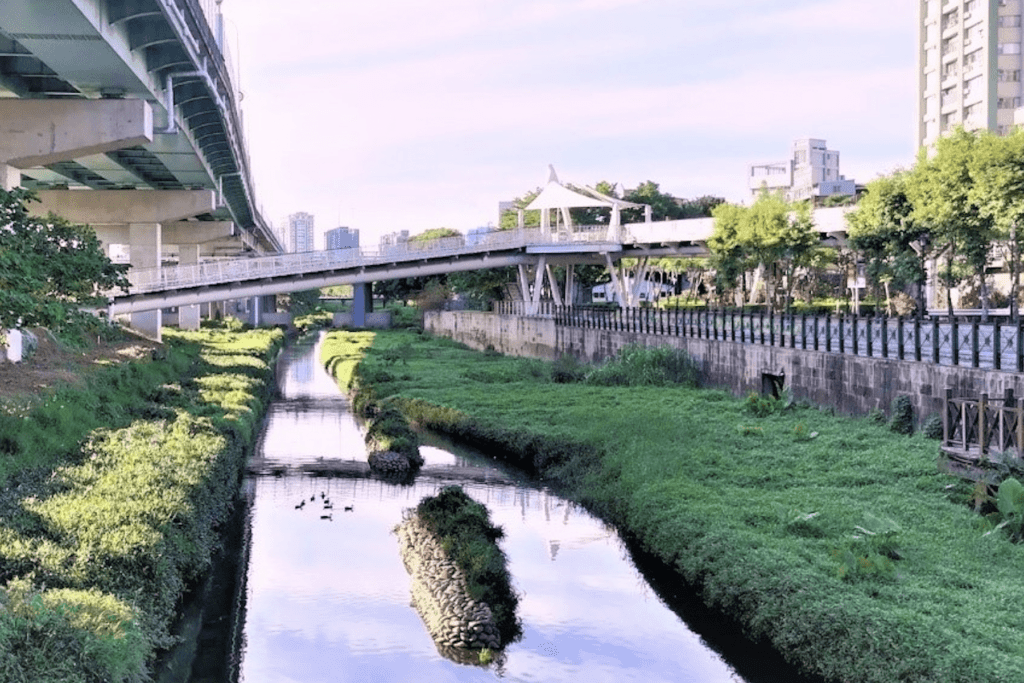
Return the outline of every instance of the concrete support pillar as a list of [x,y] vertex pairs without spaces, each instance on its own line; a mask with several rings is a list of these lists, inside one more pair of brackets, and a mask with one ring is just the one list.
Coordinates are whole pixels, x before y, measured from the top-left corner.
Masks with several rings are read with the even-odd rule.
[[353,327],[366,327],[366,314],[373,311],[372,287],[372,283],[358,283],[353,285]]
[[[131,223],[129,227],[130,258],[133,267],[142,268],[159,268],[161,256],[161,227],[159,223]],[[160,341],[161,336],[162,312],[158,310],[131,314],[131,326],[140,332]]]
[[1,162],[0,163],[0,188],[6,191],[12,190],[20,186],[21,182],[21,173],[19,169]]
[[[179,313],[178,324],[180,329],[196,331],[200,329],[200,309],[199,305],[179,306]],[[196,265],[199,261],[200,245],[196,244],[179,244],[179,265],[184,266]]]
[[249,301],[249,324],[255,327],[261,326],[262,318],[262,313],[261,306],[263,297],[257,296],[251,298]]

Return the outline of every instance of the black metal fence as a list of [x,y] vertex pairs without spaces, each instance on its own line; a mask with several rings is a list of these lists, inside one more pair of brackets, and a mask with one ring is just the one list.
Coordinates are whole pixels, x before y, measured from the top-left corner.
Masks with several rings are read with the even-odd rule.
[[[940,320],[936,318],[864,317],[853,315],[818,315],[753,313],[736,310],[565,307],[543,304],[537,315],[554,318],[556,325],[734,342],[888,359],[921,361],[937,364],[1024,373],[1024,323],[991,322],[983,324],[977,320]],[[523,302],[503,302],[496,307],[496,312],[522,315],[526,311]]]

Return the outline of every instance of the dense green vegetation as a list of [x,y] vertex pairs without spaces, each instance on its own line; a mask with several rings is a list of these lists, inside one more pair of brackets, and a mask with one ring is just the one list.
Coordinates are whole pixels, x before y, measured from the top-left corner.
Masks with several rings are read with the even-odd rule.
[[467,589],[474,600],[484,602],[490,607],[503,644],[516,640],[521,634],[521,625],[516,616],[518,598],[512,589],[505,555],[496,542],[505,536],[502,528],[492,525],[487,507],[471,499],[459,486],[446,486],[435,496],[424,497],[416,508],[419,519],[440,541],[448,557],[462,569],[467,581]]
[[0,501],[0,679],[11,683],[147,681],[155,652],[171,643],[168,629],[184,589],[208,567],[218,542],[216,527],[227,519],[243,463],[273,388],[272,360],[284,337],[279,330],[241,332],[237,327],[189,333],[165,330],[166,358],[113,365],[90,375],[87,387],[64,387],[30,405],[0,407],[0,478],[4,487]]
[[[451,341],[392,332],[377,334],[358,371],[375,377],[374,394],[395,402],[416,422],[483,445],[545,478],[610,521],[672,567],[712,606],[738,618],[752,638],[768,641],[798,667],[833,681],[987,682],[1024,680],[1024,633],[1018,627],[1024,588],[1020,573],[1024,549],[1012,540],[1012,527],[998,529],[969,505],[978,495],[967,485],[936,472],[937,444],[920,435],[902,436],[883,423],[832,416],[828,411],[766,399],[741,401],[724,392],[676,385],[622,387],[552,381],[552,364],[470,351]],[[405,347],[401,372],[386,372],[386,351]]]
[[53,214],[43,219],[29,214],[29,204],[38,198],[30,191],[18,188],[10,191],[0,190],[0,331],[10,328],[44,326],[74,341],[85,329],[92,335],[103,333],[102,325],[79,309],[84,306],[96,305],[105,300],[98,294],[108,289],[127,289],[126,266],[111,263],[94,231],[87,226],[75,225]]

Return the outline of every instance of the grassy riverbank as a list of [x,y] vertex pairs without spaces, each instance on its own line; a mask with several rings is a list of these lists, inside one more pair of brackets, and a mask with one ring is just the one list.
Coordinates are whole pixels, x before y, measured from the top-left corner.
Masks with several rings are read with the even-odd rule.
[[672,566],[713,606],[737,618],[753,638],[768,641],[801,669],[833,681],[1007,682],[1024,680],[1024,631],[1019,626],[1024,594],[1024,549],[999,532],[985,536],[990,526],[967,506],[971,488],[936,472],[937,442],[898,435],[877,422],[836,417],[813,408],[744,402],[722,392],[674,386],[608,386],[552,382],[580,376],[573,368],[553,370],[552,364],[469,351],[448,341],[395,332],[377,334],[358,372],[379,399],[392,395],[413,420],[493,450],[557,483]]
[[273,389],[272,361],[283,340],[281,331],[215,329],[194,333],[165,332],[166,346],[153,358],[115,363],[89,373],[86,385],[63,386],[29,403],[0,404],[0,583],[0,680],[12,683],[147,681],[155,652],[171,643],[168,629],[184,589],[208,567],[217,543],[216,527],[226,519],[237,488],[240,471]]

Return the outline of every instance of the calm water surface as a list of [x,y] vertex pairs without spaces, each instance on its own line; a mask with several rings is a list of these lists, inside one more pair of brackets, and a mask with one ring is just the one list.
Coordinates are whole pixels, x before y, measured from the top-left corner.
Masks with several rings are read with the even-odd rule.
[[[318,350],[313,340],[288,348],[278,369],[283,398],[272,405],[245,487],[249,508],[247,523],[247,568],[235,618],[240,635],[234,666],[236,679],[248,683],[310,683],[420,681],[511,681],[660,682],[791,681],[797,677],[750,677],[757,666],[731,665],[705,643],[658,595],[637,569],[615,531],[580,508],[482,456],[425,434],[425,467],[411,487],[384,483],[369,476],[360,428],[343,396],[317,362]],[[400,559],[394,529],[406,509],[453,482],[489,508],[493,521],[505,528],[503,546],[520,600],[524,637],[507,648],[504,662],[486,668],[456,664],[439,655],[417,612],[410,605],[410,579]]]

